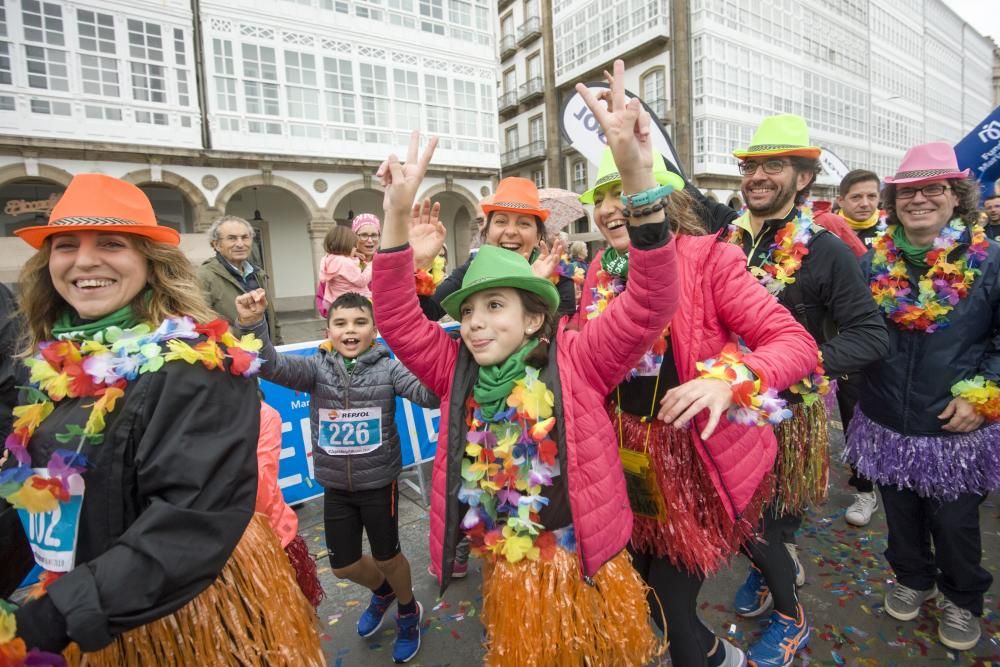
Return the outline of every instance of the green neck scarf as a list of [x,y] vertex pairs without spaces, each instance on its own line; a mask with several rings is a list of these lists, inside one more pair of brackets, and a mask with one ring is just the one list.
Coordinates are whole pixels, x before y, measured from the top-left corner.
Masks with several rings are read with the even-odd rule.
[[909,241],[901,224],[895,226],[892,239],[896,247],[907,262],[915,266],[927,269],[926,254],[933,248],[933,244],[921,247],[915,246]]
[[68,310],[61,314],[53,325],[52,331],[54,336],[64,336],[69,335],[73,338],[80,338],[91,339],[98,333],[112,326],[125,329],[137,326],[141,322],[134,314],[131,304],[127,305],[96,320],[81,320]]
[[619,277],[623,280],[627,280],[628,266],[628,252],[621,254],[612,247],[608,246],[604,251],[601,258],[602,269],[608,274]]
[[538,345],[538,340],[534,338],[528,341],[502,363],[479,368],[478,380],[474,388],[473,395],[476,401],[480,406],[482,414],[487,420],[491,420],[497,412],[502,411],[516,381],[522,378],[525,374],[525,358]]

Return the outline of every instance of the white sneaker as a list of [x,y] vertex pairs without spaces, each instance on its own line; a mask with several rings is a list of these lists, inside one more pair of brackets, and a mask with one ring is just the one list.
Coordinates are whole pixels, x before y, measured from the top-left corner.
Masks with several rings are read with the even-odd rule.
[[878,504],[877,494],[873,491],[865,493],[858,493],[854,495],[855,500],[846,511],[845,516],[846,522],[854,526],[861,527],[867,526],[871,519],[873,513],[877,510]]
[[795,587],[802,587],[805,583],[805,572],[798,555],[798,545],[793,543],[785,543],[785,546],[789,553],[793,561],[795,568]]

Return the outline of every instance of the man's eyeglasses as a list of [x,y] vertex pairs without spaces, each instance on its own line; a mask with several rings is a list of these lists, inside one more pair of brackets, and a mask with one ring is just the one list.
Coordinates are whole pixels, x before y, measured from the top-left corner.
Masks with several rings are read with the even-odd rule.
[[926,197],[932,197],[941,195],[951,187],[942,183],[933,183],[919,188],[909,187],[897,188],[896,195],[896,199],[912,199],[919,191]]
[[358,237],[363,240],[377,240],[381,236],[377,233],[364,233],[362,234],[358,234]]
[[751,161],[743,161],[739,163],[739,170],[742,176],[750,176],[756,173],[759,167],[763,167],[764,173],[774,175],[781,173],[785,167],[789,165],[789,161],[778,158],[764,160],[763,162]]

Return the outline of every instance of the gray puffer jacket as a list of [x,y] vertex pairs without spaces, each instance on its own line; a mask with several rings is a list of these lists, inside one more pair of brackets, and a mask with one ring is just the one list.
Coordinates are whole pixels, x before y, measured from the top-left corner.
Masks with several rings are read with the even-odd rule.
[[[400,396],[424,407],[437,408],[440,400],[425,387],[397,360],[391,358],[387,349],[378,345],[359,356],[352,372],[348,372],[340,355],[322,349],[310,357],[278,353],[268,339],[265,323],[261,321],[254,327],[240,327],[246,332],[252,332],[265,343],[260,353],[265,362],[260,371],[260,377],[289,388],[310,394],[310,421],[315,477],[323,487],[345,491],[360,491],[387,486],[397,478],[401,469],[401,449],[396,423],[396,397]],[[329,455],[317,445],[319,430],[318,417],[320,409],[343,409],[364,407],[381,407],[382,446],[365,454]]]

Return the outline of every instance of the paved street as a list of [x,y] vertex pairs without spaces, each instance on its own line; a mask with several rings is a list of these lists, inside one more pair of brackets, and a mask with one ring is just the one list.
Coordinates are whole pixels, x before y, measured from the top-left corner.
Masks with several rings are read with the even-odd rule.
[[[797,660],[795,665],[843,665],[865,667],[880,665],[1000,665],[1000,591],[996,582],[987,597],[987,611],[983,621],[983,637],[976,649],[959,655],[944,648],[936,639],[936,613],[927,606],[916,622],[900,623],[883,612],[883,596],[892,576],[882,555],[886,545],[884,516],[880,510],[868,529],[852,529],[843,522],[843,512],[851,498],[844,466],[833,467],[830,498],[825,506],[810,514],[800,536],[800,551],[808,581],[799,592],[814,632],[809,647]],[[407,500],[400,503],[401,541],[413,568],[415,593],[425,608],[422,651],[410,665],[471,667],[482,662],[478,563],[474,559],[468,579],[453,584],[439,600],[435,581],[426,573],[428,516],[417,494],[403,487]],[[333,578],[325,553],[320,501],[312,501],[299,509],[301,531],[318,560],[321,578],[328,595],[319,610],[324,633],[323,646],[331,667],[354,667],[390,664],[394,624],[388,621],[379,634],[366,640],[356,636],[355,623],[368,600],[367,590]],[[741,556],[725,571],[707,583],[701,595],[701,612],[708,625],[744,648],[759,635],[764,620],[741,620],[729,610],[733,594],[744,578],[748,562]],[[1000,505],[995,493],[981,509],[985,565],[995,576],[1000,562]],[[285,328],[292,340],[304,340],[317,331],[315,322]],[[840,452],[840,431],[834,432],[835,451]]]

